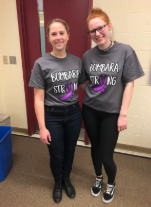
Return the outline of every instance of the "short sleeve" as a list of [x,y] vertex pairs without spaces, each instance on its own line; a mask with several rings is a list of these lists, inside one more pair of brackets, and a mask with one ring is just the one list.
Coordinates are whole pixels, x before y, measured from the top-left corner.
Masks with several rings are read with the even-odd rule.
[[31,87],[41,89],[45,89],[45,81],[41,68],[39,64],[35,62],[32,72],[29,83],[29,87]]
[[81,68],[81,72],[79,76],[78,83],[79,85],[84,83],[88,80],[90,80],[87,74],[85,69],[84,58],[82,59]]
[[127,58],[124,64],[123,73],[123,79],[125,83],[127,83],[139,78],[145,75],[141,66],[138,59],[136,54],[134,50],[133,50],[131,55]]

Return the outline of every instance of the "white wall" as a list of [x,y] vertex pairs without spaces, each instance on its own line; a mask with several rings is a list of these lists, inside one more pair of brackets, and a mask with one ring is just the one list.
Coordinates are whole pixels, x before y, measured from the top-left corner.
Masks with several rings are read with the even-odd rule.
[[[135,81],[135,87],[133,95],[128,114],[128,129],[120,134],[118,143],[120,143],[151,148],[151,86],[149,83],[149,77],[151,65],[151,0],[105,0],[93,0],[93,7],[101,7],[109,16],[113,26],[113,38],[117,41],[131,45],[135,50],[146,75],[143,77]],[[21,57],[19,37],[16,4],[16,0],[0,0],[0,76],[0,113],[7,113],[11,115],[11,123],[13,127],[27,128],[27,120],[25,102],[25,96],[23,82],[22,66]],[[2,59],[2,55],[13,56],[17,56],[17,65],[4,65]]]
[[[26,128],[27,130],[27,121],[25,101],[25,97],[23,81],[22,63],[21,56],[19,36],[16,5],[16,0],[0,0],[0,113],[3,113],[10,114],[11,118],[11,126],[21,128]],[[3,64],[3,55],[6,55],[7,57],[12,56],[16,56],[17,60],[17,65],[7,64],[8,65]]]
[[113,39],[119,42],[131,45],[137,53],[139,59],[145,73],[145,76],[135,81],[135,86],[133,95],[132,99],[128,113],[128,129],[121,133],[119,137],[118,143],[144,147],[151,148],[151,84],[149,84],[149,80],[151,65],[151,0],[105,0],[93,0],[93,7],[98,7],[105,11],[109,15],[111,22],[113,26]]

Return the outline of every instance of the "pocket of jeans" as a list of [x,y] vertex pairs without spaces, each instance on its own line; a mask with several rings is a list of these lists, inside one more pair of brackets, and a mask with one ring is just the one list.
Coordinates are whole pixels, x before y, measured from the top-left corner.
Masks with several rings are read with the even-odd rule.
[[78,103],[74,104],[73,103],[73,108],[80,109],[81,109],[80,104]]
[[54,111],[54,108],[49,106],[46,106],[45,104],[45,112],[50,113]]

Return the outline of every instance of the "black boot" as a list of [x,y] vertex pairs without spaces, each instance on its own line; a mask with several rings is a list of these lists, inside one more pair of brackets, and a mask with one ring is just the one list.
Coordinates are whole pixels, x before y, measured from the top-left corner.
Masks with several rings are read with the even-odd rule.
[[69,179],[63,179],[62,184],[65,190],[68,197],[72,199],[74,198],[76,193],[74,188]]
[[62,183],[60,180],[59,182],[55,182],[55,184],[53,192],[53,198],[55,203],[59,203],[61,201],[62,197]]

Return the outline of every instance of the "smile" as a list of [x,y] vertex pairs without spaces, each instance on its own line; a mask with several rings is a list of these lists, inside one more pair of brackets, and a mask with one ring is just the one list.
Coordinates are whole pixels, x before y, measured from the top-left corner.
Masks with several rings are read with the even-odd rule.
[[56,42],[58,43],[54,43],[57,44],[62,44],[64,42]]
[[104,36],[98,38],[94,38],[97,40],[101,40],[103,37]]

